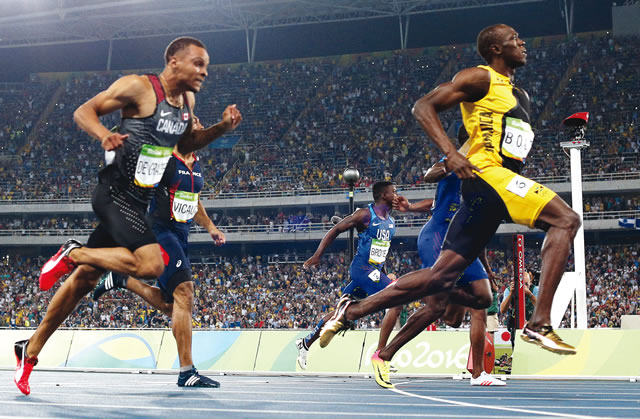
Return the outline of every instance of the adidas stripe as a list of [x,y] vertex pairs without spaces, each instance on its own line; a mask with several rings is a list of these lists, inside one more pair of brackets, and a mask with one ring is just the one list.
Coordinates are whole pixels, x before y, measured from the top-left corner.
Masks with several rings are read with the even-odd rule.
[[199,381],[199,377],[197,375],[193,375],[185,382],[185,386],[192,386]]

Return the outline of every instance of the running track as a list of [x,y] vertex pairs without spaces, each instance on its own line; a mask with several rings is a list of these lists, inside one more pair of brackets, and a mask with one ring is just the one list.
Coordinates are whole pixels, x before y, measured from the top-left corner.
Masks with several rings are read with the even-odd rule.
[[530,417],[640,417],[640,383],[617,381],[576,381],[509,380],[506,387],[470,387],[468,380],[409,378],[395,378],[396,391],[379,388],[372,379],[298,376],[212,376],[223,385],[218,389],[180,389],[175,384],[177,375],[155,374],[103,373],[40,371],[36,369],[31,378],[32,395],[23,396],[12,383],[13,371],[0,370],[0,415],[7,417],[181,417],[253,417],[260,418],[283,417],[447,417],[499,418]]

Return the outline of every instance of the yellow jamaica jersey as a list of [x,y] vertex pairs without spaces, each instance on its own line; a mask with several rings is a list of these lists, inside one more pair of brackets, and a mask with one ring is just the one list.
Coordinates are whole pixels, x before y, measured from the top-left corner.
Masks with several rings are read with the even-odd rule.
[[502,166],[519,174],[526,157],[532,147],[534,136],[530,123],[530,103],[528,95],[525,91],[513,85],[509,77],[497,72],[489,66],[478,66],[490,72],[490,85],[489,90],[483,98],[475,102],[461,102],[461,110],[464,126],[469,135],[467,157],[471,163],[482,169],[491,166]]

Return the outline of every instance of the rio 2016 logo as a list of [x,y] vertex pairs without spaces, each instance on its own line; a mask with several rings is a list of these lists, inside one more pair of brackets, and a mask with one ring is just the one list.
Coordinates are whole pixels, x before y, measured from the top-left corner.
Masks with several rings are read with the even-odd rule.
[[[457,349],[449,349],[445,351],[438,349],[431,349],[430,343],[426,341],[422,341],[415,345],[415,350],[411,347],[403,349],[396,353],[392,361],[394,365],[400,368],[414,368],[423,370],[434,369],[442,370],[452,368],[453,373],[466,369],[470,344],[466,343]],[[365,360],[365,366],[371,366],[371,357],[377,348],[377,344],[373,343],[367,350]]]

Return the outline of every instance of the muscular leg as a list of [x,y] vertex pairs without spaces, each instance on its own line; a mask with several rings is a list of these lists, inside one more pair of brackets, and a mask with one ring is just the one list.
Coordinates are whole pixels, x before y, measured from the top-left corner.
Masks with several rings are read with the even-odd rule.
[[[486,325],[486,309],[470,309],[471,316],[470,339],[470,343],[473,362],[473,378],[477,378],[484,370],[484,353]],[[445,312],[443,319],[448,326],[456,328],[459,327],[463,320],[466,308],[460,305],[450,303]]]
[[82,265],[75,269],[74,271],[60,287],[55,294],[48,307],[45,317],[29,340],[27,348],[27,356],[33,357],[38,355],[49,338],[75,308],[80,300],[95,287],[102,272],[88,265]]
[[474,302],[473,306],[482,307],[478,309],[471,309],[470,343],[473,361],[473,372],[472,377],[477,378],[484,370],[484,354],[486,327],[486,308],[491,305],[492,297],[489,280],[483,279],[474,281],[468,284],[459,287],[455,287],[450,297],[451,302],[447,308],[443,320],[451,327],[459,327],[462,321],[466,308],[459,304],[453,304],[454,297],[464,296],[464,301],[470,302]]
[[377,350],[380,350],[386,346],[390,335],[402,310],[402,306],[398,306],[390,309],[386,312],[381,325]]
[[470,343],[472,352],[473,364],[473,372],[472,374],[473,378],[477,378],[484,370],[484,354],[486,330],[486,321],[487,313],[485,309],[481,309],[479,310],[470,310],[471,316],[470,339]]
[[[461,319],[461,314],[455,312],[461,310],[454,306],[450,308],[450,298],[453,293],[448,293],[444,292],[430,296],[425,301],[425,305],[410,317],[405,325],[388,345],[380,351],[379,355],[381,359],[389,361],[398,350],[422,331],[430,324],[445,314],[445,312],[449,311],[447,318],[451,321],[458,321],[458,326]],[[492,298],[488,279],[485,279],[472,282],[462,287],[466,292],[474,296],[480,303],[478,304],[488,307],[491,303]],[[482,347],[484,349],[484,332],[483,334]]]
[[[433,267],[412,272],[402,276],[394,285],[383,290],[358,302],[350,303],[345,312],[346,320],[354,320],[386,308],[394,307],[414,301],[426,296],[441,292],[448,294],[458,277],[471,262],[451,250],[444,250],[436,261]],[[446,303],[442,310],[446,307]]]
[[156,243],[152,243],[141,247],[132,252],[126,248],[122,247],[104,248],[93,248],[83,247],[72,250],[69,255],[74,262],[79,265],[90,265],[98,267],[108,271],[113,271],[138,278],[149,279],[153,279],[159,277],[164,270],[164,265],[160,246]]
[[453,328],[457,328],[460,327],[467,309],[463,306],[459,304],[455,303],[450,299],[450,303],[448,305],[442,318],[445,324]]
[[444,292],[427,297],[425,301],[425,305],[409,317],[408,321],[400,330],[390,343],[380,350],[379,357],[386,361],[390,361],[397,351],[421,332],[430,324],[435,321],[443,315],[448,304],[448,293]]
[[173,303],[166,303],[163,298],[161,290],[157,287],[151,286],[133,277],[128,277],[126,288],[144,299],[148,303],[168,316],[172,318],[173,310]]
[[489,280],[485,278],[486,279],[477,280],[469,283],[454,287],[451,292],[450,297],[451,302],[468,308],[477,309],[487,309],[491,304],[493,299]]
[[543,325],[551,323],[550,313],[554,295],[565,269],[572,242],[581,224],[580,218],[560,197],[556,196],[545,206],[537,220],[536,226],[547,230],[542,249],[542,264],[538,298],[534,311],[528,324],[531,328],[536,329]]
[[173,295],[174,299],[172,318],[172,331],[177,344],[178,353],[181,367],[189,366],[193,365],[192,354],[192,314],[194,299],[194,289],[193,282],[187,281],[179,284],[174,291]]

